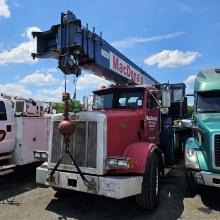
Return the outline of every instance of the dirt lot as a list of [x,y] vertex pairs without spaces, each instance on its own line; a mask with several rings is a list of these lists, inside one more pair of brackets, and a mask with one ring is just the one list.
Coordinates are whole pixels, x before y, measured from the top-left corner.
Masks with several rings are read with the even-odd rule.
[[80,193],[72,192],[68,192],[63,194],[57,193],[50,188],[42,188],[35,183],[35,176],[33,168],[26,168],[5,177],[0,177],[0,220],[54,220],[85,219],[89,220],[96,219],[124,219],[143,220],[147,219],[151,220],[156,219],[164,220],[181,219],[220,219],[220,189],[215,189],[205,188],[201,194],[191,198],[187,190],[183,166],[178,164],[162,181],[162,186],[160,204],[157,210],[153,213],[143,213],[135,206],[135,198],[129,198],[121,200],[117,200]]

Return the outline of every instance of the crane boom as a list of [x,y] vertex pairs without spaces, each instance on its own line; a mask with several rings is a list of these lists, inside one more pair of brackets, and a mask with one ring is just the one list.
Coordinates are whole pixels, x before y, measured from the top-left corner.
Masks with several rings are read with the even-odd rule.
[[103,40],[101,34],[100,36],[96,34],[94,28],[92,32],[88,30],[88,26],[84,27],[81,24],[81,20],[77,19],[75,15],[69,11],[66,13],[61,13],[61,23],[57,25],[53,25],[50,30],[43,32],[33,32],[33,37],[37,37],[37,53],[32,54],[33,58],[53,58],[58,59],[58,67],[62,70],[64,74],[71,74],[80,75],[81,68],[90,71],[91,71],[95,74],[106,79],[114,82],[117,84],[145,84],[154,85],[160,83],[139,67],[104,40]]

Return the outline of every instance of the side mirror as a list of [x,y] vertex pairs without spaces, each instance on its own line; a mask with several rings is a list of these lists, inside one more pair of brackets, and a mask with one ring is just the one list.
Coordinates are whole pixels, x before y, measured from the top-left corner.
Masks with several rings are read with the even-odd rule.
[[83,110],[87,111],[88,109],[89,104],[88,103],[88,96],[84,96],[83,99]]
[[171,105],[171,90],[162,90],[162,108],[169,108]]

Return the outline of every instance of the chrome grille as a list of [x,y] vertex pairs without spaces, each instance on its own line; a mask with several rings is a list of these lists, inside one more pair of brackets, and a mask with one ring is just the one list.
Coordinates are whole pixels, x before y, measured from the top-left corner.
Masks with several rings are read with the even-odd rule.
[[[75,126],[75,132],[72,136],[70,140],[70,143],[69,150],[80,167],[87,167],[96,168],[97,143],[97,122],[95,121],[76,121]],[[64,152],[65,148],[65,146],[63,142],[63,138],[59,132],[58,130],[58,126],[60,122],[61,121],[55,121],[53,124],[52,145],[52,149],[51,162],[56,164],[60,157]],[[72,161],[68,155],[67,154],[61,164],[68,165],[72,165]]]
[[219,135],[215,135],[214,138],[214,147],[215,161],[215,165],[216,167],[220,167],[220,135],[218,134]]

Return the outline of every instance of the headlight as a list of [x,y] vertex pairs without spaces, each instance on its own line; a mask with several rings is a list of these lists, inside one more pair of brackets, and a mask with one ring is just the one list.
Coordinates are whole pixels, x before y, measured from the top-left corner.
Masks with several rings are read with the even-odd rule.
[[202,138],[202,134],[201,136],[200,132],[198,132],[198,142],[201,147],[203,141]]
[[48,157],[48,153],[44,151],[36,151],[32,152],[34,153],[34,158],[38,160],[47,161]]
[[203,144],[205,132],[199,127],[193,127],[192,130],[192,136],[195,137],[195,138],[198,142],[200,146]]
[[108,159],[107,162],[107,166],[113,168],[117,168],[118,164],[117,159]]
[[197,151],[193,149],[185,149],[185,164],[186,168],[199,169],[199,164],[197,155]]
[[129,168],[129,161],[127,160],[118,160],[118,168]]
[[108,169],[125,169],[134,168],[135,164],[135,160],[131,158],[107,158],[107,164],[106,162],[107,168]]
[[34,157],[35,159],[39,159],[40,157],[40,153],[38,152],[34,152]]
[[46,152],[42,152],[41,155],[42,160],[43,159],[47,159],[48,158],[48,154]]

